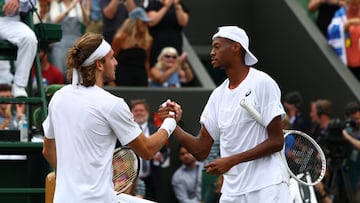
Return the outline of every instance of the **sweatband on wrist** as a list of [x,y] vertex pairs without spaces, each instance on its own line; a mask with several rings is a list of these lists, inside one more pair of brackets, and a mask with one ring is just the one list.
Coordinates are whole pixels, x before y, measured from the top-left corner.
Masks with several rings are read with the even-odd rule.
[[170,136],[175,129],[177,124],[176,123],[176,122],[174,118],[165,118],[163,122],[159,129],[163,129],[167,131],[168,135],[169,138]]

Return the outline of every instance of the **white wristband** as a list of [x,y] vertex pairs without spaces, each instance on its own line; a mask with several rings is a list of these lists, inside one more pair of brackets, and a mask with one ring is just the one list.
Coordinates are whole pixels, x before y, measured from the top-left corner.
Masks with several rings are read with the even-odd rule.
[[176,127],[177,123],[176,125],[176,122],[174,118],[165,118],[163,122],[159,129],[165,129],[168,133],[168,137],[170,137],[170,136]]

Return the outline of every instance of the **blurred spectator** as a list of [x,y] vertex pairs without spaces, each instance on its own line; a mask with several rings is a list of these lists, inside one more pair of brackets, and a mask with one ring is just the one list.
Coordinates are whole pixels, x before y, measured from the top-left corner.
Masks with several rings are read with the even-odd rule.
[[[12,105],[9,103],[1,103],[0,106],[0,130],[9,129],[14,129],[17,128],[13,125],[17,123],[12,121],[14,121],[14,119],[12,109]],[[3,98],[8,98],[12,97],[11,92],[11,85],[7,84],[0,84],[0,97]]]
[[142,179],[138,179],[134,188],[135,188],[135,192],[134,190],[133,195],[137,197],[138,198],[144,199],[145,195],[145,184],[143,180]]
[[118,64],[116,70],[116,74],[115,85],[120,86],[141,86],[148,87],[149,70],[150,72],[149,56],[152,42],[152,38],[149,34],[147,24],[150,20],[147,15],[145,11],[141,7],[137,7],[129,13],[129,18],[125,20],[125,21],[115,35],[112,43],[112,47],[114,51],[114,57],[116,57]]
[[157,59],[161,51],[165,47],[174,47],[179,54],[181,55],[183,51],[182,31],[184,27],[188,24],[189,20],[189,16],[188,11],[186,7],[181,0],[161,0],[157,1],[150,1],[147,10],[149,17],[153,20],[149,23],[150,29],[150,33],[154,40],[150,56],[150,66],[153,67],[157,61]]
[[[25,113],[25,104],[15,104],[15,108],[13,108],[13,105],[9,103],[1,103],[0,106],[0,130],[16,130],[18,126],[18,122],[23,114]],[[12,98],[13,96],[11,92],[11,85],[6,83],[0,83],[0,97],[5,98]]]
[[313,12],[317,12],[316,23],[317,26],[320,30],[326,39],[327,35],[327,28],[330,23],[332,18],[333,18],[334,14],[341,6],[345,5],[345,0],[310,0],[308,4],[308,8],[310,12],[315,13]]
[[52,63],[62,72],[65,78],[67,68],[65,63],[66,63],[67,52],[68,50],[82,34],[83,30],[83,26],[88,24],[88,17],[84,7],[81,2],[81,0],[55,0],[51,2],[50,12],[49,14],[52,23],[61,24],[62,33],[62,37],[60,41],[53,43],[51,48],[50,55]]
[[319,99],[311,102],[310,109],[310,116],[312,123],[312,127],[310,131],[310,135],[316,140],[323,149],[325,152],[326,139],[325,139],[327,135],[327,129],[331,119],[332,104],[331,101],[324,99]]
[[352,146],[348,146],[349,151],[347,163],[349,179],[351,180],[352,191],[356,192],[360,192],[360,158],[359,154],[360,146],[360,107],[357,102],[349,102],[346,106],[346,110],[345,114],[348,114],[344,126],[345,128],[342,133],[344,137]]
[[180,160],[182,164],[175,172],[172,177],[171,183],[176,197],[179,203],[198,203],[202,202],[201,199],[201,185],[202,175],[203,163],[197,162],[193,155],[189,153],[185,147],[179,145],[178,155]]
[[100,0],[100,5],[102,13],[103,20],[102,33],[106,41],[110,44],[111,44],[114,36],[117,30],[123,23],[128,17],[128,12],[132,10],[137,6],[142,6],[140,5],[144,2],[141,0]]
[[36,5],[36,12],[34,12],[34,15],[33,20],[34,24],[41,23],[39,22],[46,23],[50,22],[50,15],[49,17],[50,5],[52,0],[38,0],[38,1]]
[[300,92],[297,91],[293,91],[288,93],[284,96],[284,107],[289,119],[289,125],[288,129],[293,129],[302,131],[306,133],[309,133],[310,128],[310,124],[309,120],[305,118],[302,114],[301,110],[303,102],[303,98]]
[[155,67],[151,68],[150,73],[151,76],[150,87],[181,87],[181,82],[185,83],[190,82],[193,78],[193,73],[186,61],[187,53],[184,52],[180,57],[175,48],[171,47],[166,47],[162,49],[162,50],[159,56],[158,55],[158,60]]
[[[51,63],[49,62],[48,58],[47,49],[41,49],[39,52],[39,56],[41,64],[41,72],[42,74],[44,87],[48,86],[46,85],[57,84],[64,84],[64,76],[60,70],[55,66]],[[34,66],[32,70],[33,86],[36,87],[37,85],[36,83],[35,72]]]
[[103,24],[102,19],[102,14],[100,4],[100,0],[86,0],[86,2],[85,6],[89,11],[88,16],[89,14],[89,23],[86,28],[85,32],[90,32],[102,34],[102,28]]
[[360,79],[360,0],[346,0],[346,5],[337,10],[328,28],[328,42],[335,51],[345,65],[348,66],[351,71],[357,79]]
[[[140,169],[139,178],[144,181],[145,187],[145,193],[144,198],[153,201],[159,201],[159,198],[163,189],[161,169],[162,164],[168,159],[169,155],[169,149],[166,144],[160,151],[156,153],[154,157],[150,160],[146,160],[140,159]],[[145,100],[132,100],[131,103],[131,112],[133,113],[135,122],[139,124],[140,128],[142,129],[145,136],[149,136],[155,132],[159,129],[149,121],[150,113],[150,108],[148,104]],[[141,182],[136,189],[141,190]]]
[[0,38],[7,40],[18,47],[17,54],[17,58],[22,60],[16,60],[15,65],[15,71],[13,83],[12,88],[12,95],[15,97],[26,97],[28,96],[25,88],[27,87],[32,65],[36,54],[38,41],[34,32],[30,27],[20,20],[19,12],[27,12],[31,10],[34,4],[36,6],[36,0],[21,1],[17,0],[8,0],[2,3],[0,13]]

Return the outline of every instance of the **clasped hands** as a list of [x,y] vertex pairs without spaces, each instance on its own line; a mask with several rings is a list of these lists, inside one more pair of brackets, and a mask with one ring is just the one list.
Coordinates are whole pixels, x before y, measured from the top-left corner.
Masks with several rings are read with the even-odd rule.
[[182,115],[182,110],[181,106],[174,101],[172,101],[169,99],[160,105],[157,112],[160,119],[163,120],[166,118],[174,118],[177,124],[181,119]]

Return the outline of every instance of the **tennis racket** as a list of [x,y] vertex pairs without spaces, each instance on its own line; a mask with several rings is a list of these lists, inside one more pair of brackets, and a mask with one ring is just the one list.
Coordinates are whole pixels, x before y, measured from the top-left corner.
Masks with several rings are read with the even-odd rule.
[[136,182],[139,173],[140,165],[140,161],[137,155],[131,148],[126,146],[121,146],[123,147],[116,148],[113,154],[112,164],[113,166],[113,178],[114,190],[119,194],[123,192],[129,188],[130,186]]
[[[309,186],[315,185],[320,182],[323,178],[325,174],[326,170],[326,159],[324,153],[320,147],[315,140],[308,135],[303,132],[296,130],[283,130],[284,135],[285,139],[285,144],[283,149],[280,154],[287,168],[290,175],[297,181],[302,184]],[[259,113],[256,109],[249,104],[243,99],[240,104],[257,122],[263,125],[261,121],[261,117]]]

